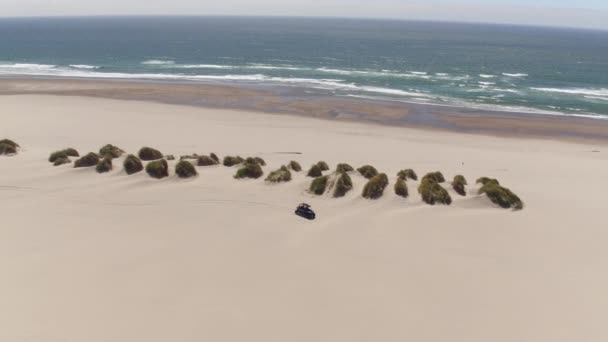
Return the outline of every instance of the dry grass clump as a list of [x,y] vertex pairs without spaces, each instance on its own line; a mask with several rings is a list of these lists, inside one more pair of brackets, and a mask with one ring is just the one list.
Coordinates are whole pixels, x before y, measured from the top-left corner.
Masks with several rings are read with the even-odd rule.
[[349,172],[354,171],[354,168],[350,165],[346,163],[339,163],[336,168],[336,172],[341,173]]
[[312,181],[312,182],[309,189],[310,192],[316,195],[323,195],[326,189],[328,183],[329,177],[330,176],[321,176],[316,178]]
[[74,166],[76,168],[87,167],[91,167],[95,166],[99,163],[100,159],[98,155],[94,153],[91,152],[86,155],[75,161]]
[[357,170],[361,175],[367,179],[370,179],[378,175],[378,172],[376,168],[370,165],[365,165],[357,169]]
[[157,179],[161,179],[169,176],[168,165],[167,161],[165,159],[161,159],[161,160],[152,161],[147,164],[145,169],[149,176],[150,176]]
[[419,187],[418,191],[421,195],[424,202],[431,205],[435,205],[437,203],[449,205],[453,202],[447,190],[442,187],[437,181],[438,177],[432,177],[434,176],[427,177],[428,175],[423,178]]
[[321,170],[322,171],[326,171],[330,170],[329,165],[324,161],[320,161],[316,164]]
[[243,165],[236,173],[234,177],[235,179],[239,179],[248,178],[257,179],[261,177],[264,173],[260,164],[256,160],[252,158],[248,158]]
[[197,165],[200,166],[209,166],[218,165],[219,163],[220,162],[214,159],[210,156],[208,156],[202,155],[204,156],[199,156],[197,160]]
[[113,167],[112,162],[112,157],[110,154],[106,154],[104,158],[100,160],[96,166],[96,169],[97,173],[105,173],[111,171]]
[[123,163],[123,166],[127,174],[130,175],[140,172],[144,169],[143,165],[140,159],[136,156],[131,154],[127,156]]
[[445,182],[445,179],[442,173],[438,171],[434,172],[431,172],[426,174],[422,179],[423,182],[426,179],[430,179],[437,183],[441,183]]
[[288,165],[288,168],[296,172],[301,172],[302,170],[302,168],[300,164],[296,161],[292,160]]
[[179,178],[190,178],[198,175],[198,174],[195,168],[192,164],[192,163],[186,160],[182,160],[176,164],[175,171]]
[[401,197],[407,198],[409,196],[409,192],[405,178],[399,177],[398,178],[394,186],[394,188],[395,194]]
[[460,195],[462,196],[466,196],[466,191],[465,187],[467,184],[465,177],[461,175],[458,175],[454,177],[452,184],[453,189]]
[[15,142],[9,139],[4,139],[0,140],[0,155],[12,155],[17,153],[20,146]]
[[70,158],[66,156],[67,157],[61,157],[54,159],[53,164],[54,166],[58,166],[71,163],[71,159]]
[[409,178],[410,179],[414,180],[418,180],[418,177],[414,170],[410,169],[406,169],[398,172],[397,176],[405,181]]
[[99,154],[100,156],[105,157],[109,156],[112,158],[118,158],[124,154],[124,150],[123,150],[118,147],[114,146],[110,144],[107,144],[100,149]]
[[371,178],[365,186],[362,193],[362,197],[369,199],[376,199],[381,198],[383,194],[385,189],[389,183],[388,176],[384,173],[375,176]]
[[138,155],[141,160],[146,161],[158,160],[163,158],[163,154],[159,151],[153,148],[148,147],[144,147],[139,150]]
[[312,165],[307,174],[307,177],[311,177],[315,178],[323,176],[322,175],[322,170],[319,166],[318,164],[313,164],[315,165]]
[[485,183],[479,190],[479,194],[486,194],[489,199],[494,203],[505,209],[511,209],[519,210],[523,209],[524,205],[522,200],[515,194],[509,189],[504,187],[500,186],[497,180],[484,177]]
[[335,183],[335,189],[334,187],[333,197],[336,198],[344,197],[347,193],[353,189],[353,185],[351,177],[345,172],[339,172]]
[[223,160],[223,165],[227,167],[231,167],[242,163],[245,161],[242,157],[238,156],[225,156]]
[[51,153],[49,157],[49,162],[54,163],[59,159],[70,159],[67,157],[79,157],[79,152],[72,148],[68,148],[63,150],[62,150]]
[[277,170],[271,172],[265,180],[265,181],[273,183],[286,182],[291,181],[292,177],[291,173],[288,168],[284,165]]

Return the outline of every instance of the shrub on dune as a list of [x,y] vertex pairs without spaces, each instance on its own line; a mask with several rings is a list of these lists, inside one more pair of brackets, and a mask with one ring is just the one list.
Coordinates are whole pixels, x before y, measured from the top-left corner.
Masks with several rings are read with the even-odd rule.
[[124,151],[118,147],[114,146],[110,144],[107,144],[100,149],[99,154],[99,155],[103,157],[110,156],[113,158],[118,158],[124,154]]
[[146,161],[158,160],[163,158],[163,154],[159,151],[153,148],[148,147],[144,147],[139,150],[138,155],[141,160]]
[[291,160],[288,166],[289,169],[294,171],[297,172],[301,172],[302,170],[302,168],[300,164],[296,161]]
[[376,199],[381,198],[383,194],[385,189],[389,183],[388,176],[383,173],[375,176],[371,178],[365,186],[362,193],[362,197],[369,199]]
[[176,159],[174,155],[170,154],[168,156],[167,154],[164,158],[167,160],[172,161]]
[[322,171],[318,164],[313,164],[315,165],[312,165],[307,174],[308,177],[312,177],[314,178],[321,177],[322,175]]
[[266,166],[266,164],[265,160],[259,157],[255,157],[254,159],[256,162],[262,166]]
[[190,178],[198,175],[198,174],[195,168],[192,164],[192,163],[186,160],[182,160],[176,164],[175,171],[176,174],[181,178]]
[[214,153],[210,153],[209,157],[217,162],[218,165],[220,162],[220,160],[218,156]]
[[336,168],[336,172],[341,173],[349,172],[354,171],[354,169],[351,165],[344,163],[339,163]]
[[17,153],[20,146],[15,142],[9,139],[3,139],[1,140],[0,141],[0,155],[10,155],[15,154]]
[[406,170],[401,170],[397,175],[400,179],[407,180],[408,178],[414,180],[418,180],[418,177],[414,170],[410,169],[404,169]]
[[197,165],[200,166],[210,166],[217,165],[220,163],[217,161],[209,156],[199,156],[197,160]]
[[225,156],[223,160],[223,165],[227,167],[232,167],[232,166],[240,164],[244,162],[244,160],[242,157],[238,156]]
[[195,154],[188,155],[184,155],[180,156],[180,161],[183,160],[197,160],[199,157],[199,155],[195,153]]
[[460,195],[462,196],[466,196],[466,191],[465,187],[467,184],[465,177],[461,175],[458,175],[454,177],[452,184],[453,189]]
[[340,172],[339,174],[338,172],[338,177],[336,180],[333,196],[334,198],[338,198],[343,197],[350,191],[353,189],[353,185],[351,177],[345,172]]
[[100,160],[96,166],[96,169],[97,173],[105,173],[111,171],[113,167],[112,163],[112,159],[111,155],[107,154],[104,158]]
[[270,173],[265,180],[265,181],[273,183],[286,182],[291,181],[292,177],[291,173],[287,167],[283,165],[282,167],[277,170]]
[[326,171],[330,170],[329,166],[328,165],[325,161],[319,161],[317,164],[317,165],[321,170],[322,171]]
[[53,164],[54,166],[58,166],[71,163],[71,162],[70,158],[66,156],[67,157],[61,157],[54,159]]
[[478,178],[476,181],[477,184],[487,185],[491,183],[491,184],[500,185],[499,181],[496,179],[491,178],[487,177],[480,177],[482,178]]
[[309,190],[312,193],[316,195],[323,195],[326,189],[329,178],[329,176],[322,176],[315,178],[311,183]]
[[419,186],[418,191],[421,195],[424,202],[431,205],[435,205],[437,203],[449,205],[451,204],[452,200],[448,192],[437,182],[435,177],[427,177],[425,176],[422,180]]
[[123,166],[127,174],[130,175],[140,172],[144,169],[143,165],[140,159],[136,156],[131,154],[127,156],[123,163]]
[[238,179],[248,178],[257,179],[261,177],[264,173],[260,164],[254,160],[249,162],[246,161],[241,168],[240,167],[233,178]]
[[365,165],[361,167],[356,170],[364,177],[368,179],[370,179],[378,175],[378,172],[376,168],[370,165]]
[[86,155],[75,161],[74,166],[76,168],[87,167],[91,167],[95,166],[99,163],[100,157],[96,154],[91,152]]
[[79,152],[72,148],[68,148],[63,150],[62,150],[51,153],[48,160],[53,163],[58,159],[65,159],[69,157],[79,157]]
[[409,193],[407,185],[405,178],[399,177],[396,182],[394,188],[395,194],[401,197],[407,198],[409,195]]
[[149,176],[159,179],[164,178],[169,176],[168,168],[168,164],[166,160],[162,159],[160,160],[152,161],[147,164],[145,169]]
[[512,208],[516,210],[519,210],[523,209],[524,205],[520,198],[510,190],[501,186],[496,182],[488,182],[480,188],[479,193],[480,195],[485,193],[490,200],[501,207],[507,209]]

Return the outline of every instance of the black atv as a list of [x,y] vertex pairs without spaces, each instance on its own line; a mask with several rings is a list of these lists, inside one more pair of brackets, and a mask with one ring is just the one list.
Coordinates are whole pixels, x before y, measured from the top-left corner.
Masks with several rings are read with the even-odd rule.
[[303,203],[298,206],[295,211],[295,214],[309,220],[313,220],[317,217],[316,216],[315,212],[311,209],[310,205]]

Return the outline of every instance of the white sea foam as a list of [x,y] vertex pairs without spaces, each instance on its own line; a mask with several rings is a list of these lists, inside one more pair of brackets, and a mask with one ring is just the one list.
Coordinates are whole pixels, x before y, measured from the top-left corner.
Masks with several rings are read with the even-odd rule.
[[39,70],[49,70],[53,69],[57,66],[55,65],[40,64],[18,63],[14,63],[16,64],[0,64],[0,69],[20,69]]
[[485,74],[480,74],[479,77],[484,78],[493,78],[497,77],[495,75]]
[[170,65],[175,64],[175,61],[169,60],[148,60],[144,61],[140,64],[147,65]]
[[69,66],[72,68],[79,69],[85,69],[90,70],[95,69],[99,69],[100,67],[98,66],[88,65],[74,64]]
[[598,96],[599,97],[608,96],[608,88],[530,88],[537,91],[552,93],[556,93],[576,95]]
[[497,83],[493,82],[485,82],[479,81],[481,82],[477,82],[480,84],[486,86],[494,85]]
[[522,77],[526,77],[529,75],[525,73],[502,73],[503,76],[519,78]]

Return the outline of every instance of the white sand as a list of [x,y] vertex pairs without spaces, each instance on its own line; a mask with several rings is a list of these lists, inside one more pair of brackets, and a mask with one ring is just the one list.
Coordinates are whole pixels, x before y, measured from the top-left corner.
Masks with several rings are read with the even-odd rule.
[[[188,342],[192,341],[329,342],[347,341],[578,342],[608,340],[608,147],[548,141],[520,140],[324,121],[295,117],[98,99],[34,96],[0,96],[0,136],[16,140],[23,148],[18,156],[0,158],[0,342]],[[419,175],[440,169],[449,178],[462,172],[472,184],[478,176],[494,176],[522,197],[527,207],[519,213],[495,208],[486,198],[473,195],[461,199],[450,190],[456,202],[450,207],[423,205],[416,191],[416,183],[409,183],[412,197],[406,200],[394,196],[391,184],[382,200],[368,201],[359,197],[365,179],[354,175],[355,190],[340,200],[306,194],[310,179],[299,173],[290,184],[267,185],[262,181],[235,181],[232,176],[236,170],[223,167],[199,168],[200,176],[193,180],[180,180],[174,175],[158,182],[142,174],[127,176],[118,162],[111,174],[97,175],[95,171],[53,166],[46,161],[51,151],[71,146],[82,152],[95,151],[108,142],[134,153],[145,144],[175,155],[213,152],[266,158],[266,173],[295,158],[305,167],[324,159],[333,167],[340,161],[357,166],[370,162],[393,179],[399,169],[413,167]],[[311,222],[293,216],[294,206],[306,200],[317,210],[318,220]],[[290,151],[303,152],[296,156],[273,153]]]

